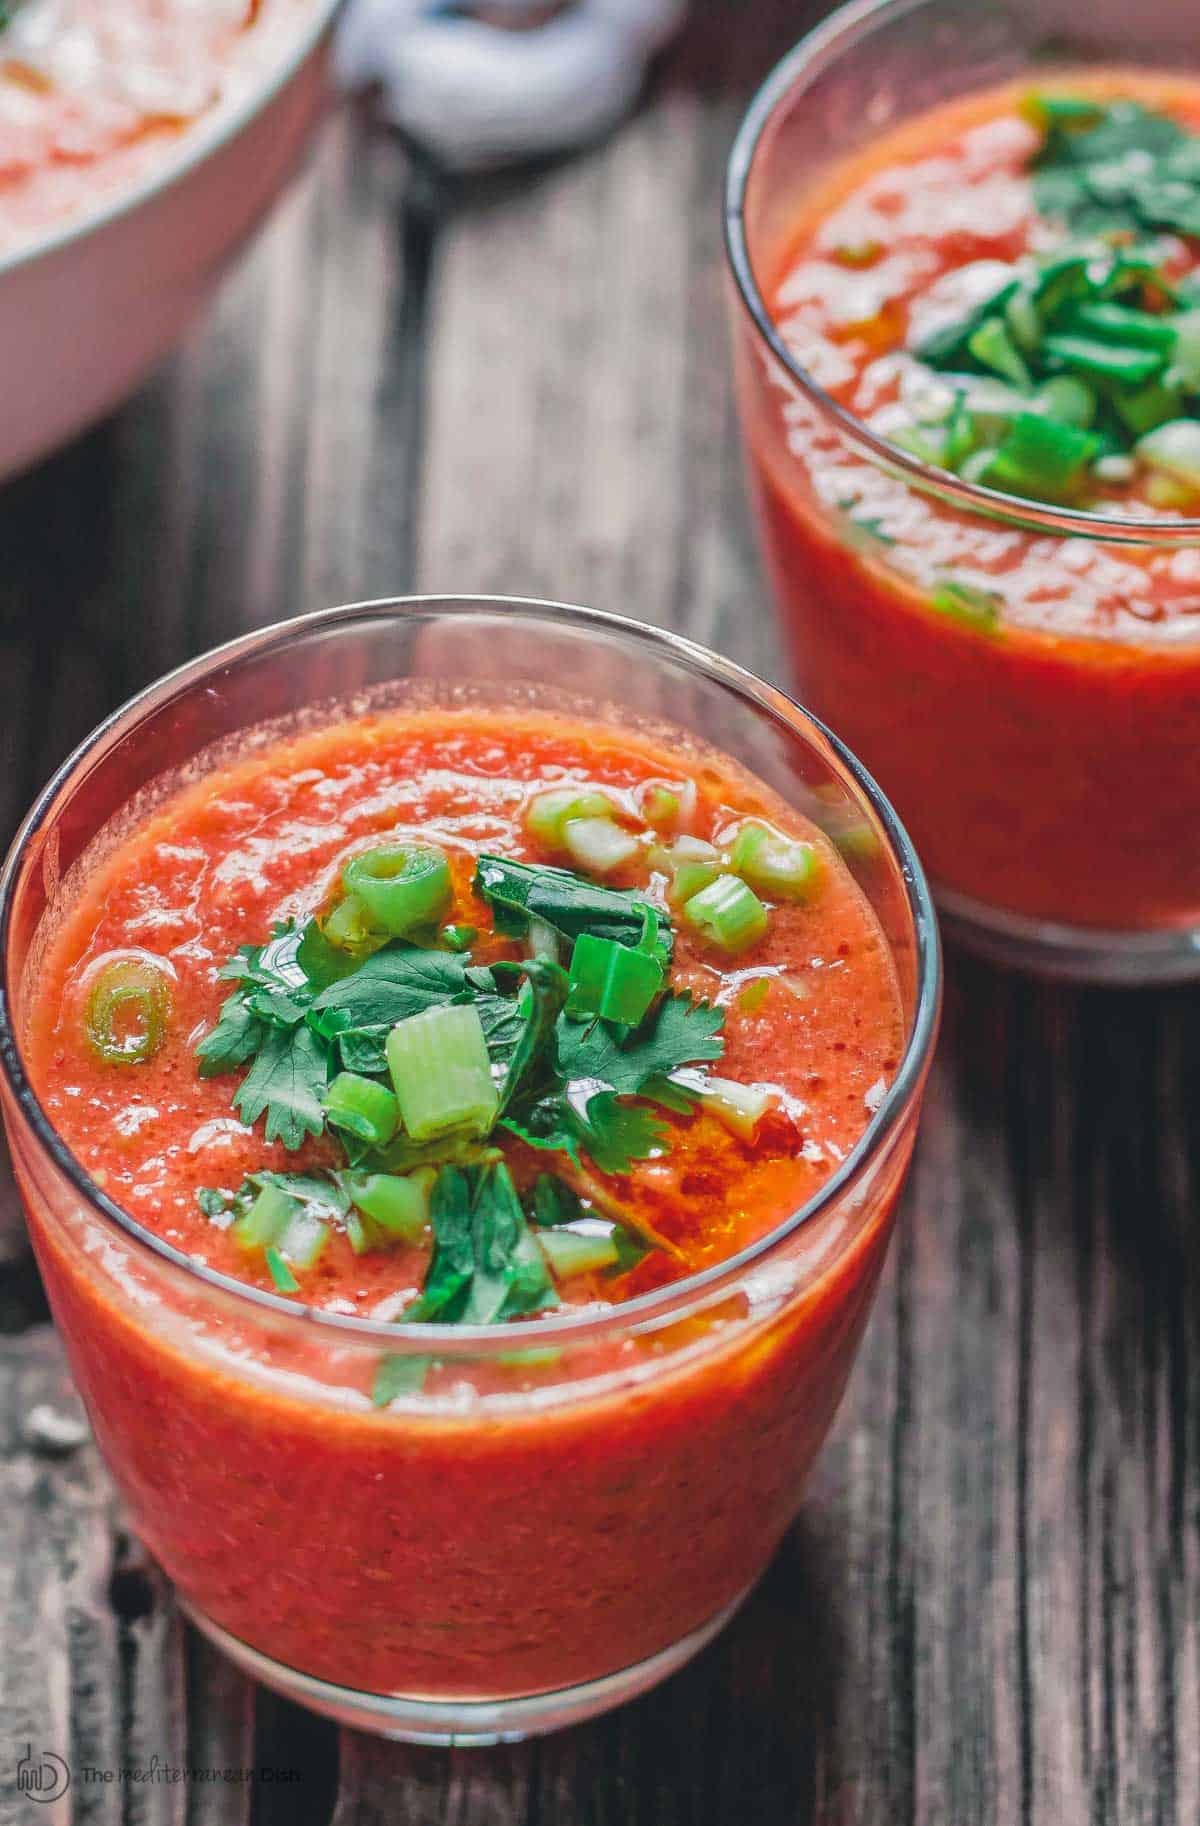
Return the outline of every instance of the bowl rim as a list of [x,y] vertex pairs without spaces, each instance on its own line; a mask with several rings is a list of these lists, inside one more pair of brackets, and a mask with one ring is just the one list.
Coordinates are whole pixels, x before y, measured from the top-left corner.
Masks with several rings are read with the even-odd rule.
[[294,38],[280,29],[281,42],[278,59],[271,59],[248,88],[217,104],[212,111],[184,131],[163,161],[141,179],[116,189],[111,198],[75,212],[44,236],[20,242],[0,260],[0,280],[45,258],[50,258],[129,215],[187,177],[198,165],[233,139],[284,90],[309,59],[328,30],[343,0],[305,0],[307,17],[299,22]]
[[[745,218],[745,196],[764,134],[798,86],[830,65],[877,29],[941,0],[849,0],[800,39],[771,69],[750,101],[740,123],[726,165],[723,207],[725,257],[741,304],[765,348],[781,364],[790,381],[862,454],[928,493],[972,513],[1061,536],[1082,537],[1111,544],[1170,546],[1194,544],[1200,537],[1200,516],[1164,521],[1051,506],[1000,492],[925,462],[887,440],[825,390],[791,353],[761,293],[751,256]],[[830,153],[830,168],[838,162],[837,150]]]
[[12,1010],[9,983],[10,931],[16,893],[29,862],[31,843],[51,822],[61,795],[137,724],[211,678],[320,632],[349,624],[431,614],[454,617],[514,612],[555,624],[579,625],[679,663],[724,686],[806,740],[825,744],[880,822],[903,884],[914,940],[916,982],[910,1029],[896,1074],[858,1141],[838,1168],[797,1211],[735,1255],[676,1282],[602,1311],[452,1328],[453,1355],[484,1355],[521,1344],[592,1337],[649,1320],[735,1280],[852,1189],[902,1126],[922,1092],[937,1033],[942,993],[941,945],[931,891],[910,838],[882,790],[842,742],[796,700],[740,666],[684,636],[609,612],[540,599],[477,594],[423,595],[369,599],[320,610],[243,634],[192,659],[147,685],[102,721],[70,754],[43,788],[16,833],[0,874],[0,1073],[39,1145],[86,1205],[131,1240],[195,1281],[255,1308],[419,1354],[446,1354],[452,1337],[444,1325],[367,1319],[314,1308],[217,1271],[166,1241],[133,1217],[94,1183],[46,1115],[26,1072]]

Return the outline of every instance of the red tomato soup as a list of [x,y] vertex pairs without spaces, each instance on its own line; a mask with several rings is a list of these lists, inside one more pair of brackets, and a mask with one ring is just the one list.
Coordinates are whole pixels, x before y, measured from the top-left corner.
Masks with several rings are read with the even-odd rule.
[[[352,1689],[433,1696],[504,1696],[563,1688],[645,1660],[712,1620],[756,1577],[794,1513],[803,1479],[838,1404],[881,1264],[912,1133],[887,1149],[853,1207],[801,1226],[782,1253],[711,1302],[649,1329],[606,1323],[568,1337],[563,1314],[618,1321],[625,1303],[718,1264],[790,1218],[849,1156],[892,1082],[906,1043],[900,993],[884,934],[837,848],[729,760],[550,715],[434,710],[380,713],[256,748],[168,797],[96,854],[36,966],[25,1043],[42,1108],[90,1178],[140,1224],[196,1264],[292,1302],[292,1316],[164,1267],[115,1231],[57,1222],[14,1149],[53,1306],[100,1440],[142,1535],[198,1611],[279,1662]],[[412,1355],[303,1315],[427,1323],[432,1340]],[[457,1327],[524,1323],[519,1348],[455,1353]]]
[[299,13],[303,0],[212,0],[200,6],[181,0],[17,0],[0,26],[0,254],[54,228],[160,164],[189,128],[234,94],[263,67],[264,58],[278,50],[278,30]]
[[752,486],[771,574],[805,701],[840,730],[894,799],[936,883],[969,904],[1071,925],[1136,931],[1194,924],[1200,916],[1200,850],[1185,837],[1200,817],[1200,550],[1194,537],[1109,539],[1021,524],[1021,506],[1137,518],[1160,534],[1200,511],[1200,85],[1137,73],[1066,70],[976,94],[921,114],[833,168],[799,200],[787,233],[750,252],[769,312],[795,361],[853,417],[926,463],[1009,496],[991,514],[952,507],[868,460],[762,350],[747,320],[739,332],[739,383]]

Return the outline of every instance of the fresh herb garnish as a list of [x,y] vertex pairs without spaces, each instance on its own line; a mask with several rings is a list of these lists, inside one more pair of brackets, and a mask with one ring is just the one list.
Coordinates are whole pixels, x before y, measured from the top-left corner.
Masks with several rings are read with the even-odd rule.
[[[1063,226],[1073,239],[1051,254],[1020,259],[971,311],[913,345],[915,358],[945,375],[951,394],[892,431],[892,441],[921,460],[1017,498],[1068,506],[1091,505],[1112,480],[1144,478],[1153,465],[1141,442],[1159,427],[1200,415],[1200,312],[1185,286],[1171,277],[1161,230],[1200,239],[1200,140],[1170,118],[1131,101],[1104,102],[1066,95],[1034,95],[1023,110],[1044,135],[1030,166],[1040,213]],[[1130,478],[1114,467],[1114,457],[1133,462]],[[1183,484],[1176,504],[1188,504],[1188,484]]]
[[[663,987],[672,938],[669,917],[634,893],[604,888],[564,871],[484,857],[477,883],[501,930],[514,936],[538,921],[579,957],[570,970],[544,956],[478,968],[465,951],[424,948],[399,937],[364,946],[355,928],[346,951],[327,936],[336,919],[278,925],[265,946],[244,946],[220,974],[237,985],[196,1054],[204,1075],[246,1068],[233,1101],[248,1124],[263,1118],[265,1136],[292,1149],[325,1132],[342,1146],[347,1167],[301,1174],[256,1173],[235,1194],[206,1188],[197,1195],[204,1213],[262,1258],[277,1287],[287,1292],[339,1224],[357,1251],[434,1238],[421,1296],[404,1316],[436,1323],[492,1323],[556,1304],[553,1274],[631,1266],[655,1240],[588,1209],[554,1176],[541,1176],[531,1205],[538,1230],[564,1232],[546,1260],[495,1141],[502,1131],[565,1157],[587,1178],[584,1155],[601,1174],[620,1174],[667,1145],[670,1133],[659,1112],[690,1113],[702,1099],[705,1066],[723,1053],[723,1011]],[[441,1025],[471,1028],[471,1121],[457,1117],[464,1061],[440,1045]],[[455,1077],[455,1101],[439,1102],[439,1071]],[[436,1025],[436,1057],[420,1051]],[[385,1391],[401,1372],[379,1371]]]

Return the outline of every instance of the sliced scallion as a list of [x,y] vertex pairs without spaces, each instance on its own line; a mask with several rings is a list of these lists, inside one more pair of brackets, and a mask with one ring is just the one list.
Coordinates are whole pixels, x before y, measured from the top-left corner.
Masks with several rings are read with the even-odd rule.
[[300,1283],[277,1247],[271,1245],[266,1248],[265,1253],[266,1263],[277,1291],[288,1295],[300,1290]]
[[989,485],[1022,497],[1068,502],[1077,496],[1090,462],[1100,450],[1099,439],[1078,427],[1031,412],[1016,416],[984,477]]
[[659,961],[647,952],[585,933],[577,939],[571,959],[569,992],[566,1007],[568,1014],[593,1015],[631,1027],[639,1025],[662,987],[665,974]]
[[528,803],[525,813],[525,825],[530,836],[548,848],[557,850],[564,847],[564,827],[569,820],[585,818],[612,820],[615,809],[611,800],[599,791],[568,787],[539,792]]
[[241,1247],[247,1250],[260,1250],[277,1240],[296,1208],[296,1202],[278,1186],[268,1183],[263,1186],[249,1208],[232,1225],[230,1234]]
[[330,1233],[328,1223],[310,1209],[298,1206],[291,1215],[278,1239],[278,1251],[289,1264],[302,1270],[312,1267],[324,1249]]
[[1166,362],[1161,352],[1130,344],[1110,343],[1095,337],[1055,332],[1047,335],[1044,345],[1044,355],[1067,369],[1095,379],[1134,386],[1143,384],[1160,373]]
[[1170,316],[1142,311],[1107,300],[1077,302],[1063,321],[1062,329],[1098,336],[1103,340],[1162,353],[1171,353],[1177,341],[1177,331]]
[[443,852],[433,846],[394,844],[371,849],[352,857],[343,867],[342,878],[347,894],[359,900],[372,924],[392,937],[403,936],[437,921],[449,905],[452,891],[449,864]]
[[107,1063],[129,1065],[146,1062],[158,1052],[165,1038],[172,1007],[171,979],[166,967],[147,958],[129,957],[115,960],[99,971],[89,991],[85,1014],[85,1028],[90,1047]]
[[613,1233],[613,1226],[602,1220],[583,1220],[576,1229],[538,1230],[537,1242],[551,1270],[558,1279],[567,1279],[580,1274],[597,1272],[616,1266],[620,1260],[620,1252]]
[[998,317],[989,317],[968,336],[966,345],[969,352],[979,363],[1019,388],[1026,389],[1032,385],[1032,378],[1027,363],[1014,342],[1003,320]]
[[753,1141],[759,1125],[775,1101],[771,1092],[760,1085],[748,1085],[724,1078],[708,1076],[696,1094],[702,1107],[739,1138],[745,1141]]
[[321,931],[324,938],[338,950],[361,955],[371,953],[386,945],[388,934],[375,930],[365,905],[357,895],[348,894],[334,907],[322,922]]
[[807,900],[818,890],[821,872],[819,856],[814,844],[788,837],[770,826],[752,820],[740,827],[730,853],[730,866],[735,874],[754,887],[779,900]]
[[570,857],[582,868],[593,874],[606,875],[624,866],[637,855],[639,847],[637,839],[609,818],[587,816],[568,819],[563,826],[563,844]]
[[657,830],[667,830],[677,827],[681,812],[681,801],[678,793],[657,783],[652,783],[642,795],[641,810],[646,822]]
[[488,1052],[480,1016],[473,1004],[438,1004],[394,1025],[386,1041],[387,1060],[404,1127],[415,1142],[451,1134],[482,1136],[491,1128],[498,1110],[498,1093],[492,1078]]
[[1086,430],[1095,418],[1097,401],[1094,391],[1076,376],[1063,374],[1049,378],[1039,388],[1036,395],[1036,404],[1051,418]]
[[[430,1192],[437,1175],[433,1169],[419,1169],[406,1175],[352,1173],[346,1176],[345,1184],[355,1207],[388,1240],[398,1239],[414,1244],[422,1240],[429,1218]],[[363,1225],[356,1228],[362,1233]]]
[[1142,463],[1169,478],[1192,493],[1200,492],[1200,420],[1178,419],[1160,425],[1138,441],[1135,452]]
[[683,916],[694,929],[723,950],[736,953],[755,943],[765,935],[768,927],[767,911],[753,890],[735,876],[725,875],[712,882],[685,902]]
[[944,578],[931,591],[929,602],[934,610],[976,632],[994,633],[998,623],[1002,600],[997,593],[952,578]]
[[702,839],[685,835],[666,848],[655,848],[650,853],[650,863],[669,877],[669,893],[672,900],[682,901],[690,898],[723,873],[724,861],[721,852],[712,844]]
[[324,1101],[327,1121],[334,1127],[354,1136],[374,1147],[385,1147],[395,1134],[398,1123],[398,1109],[395,1096],[384,1086],[371,1079],[344,1071],[333,1079],[326,1092]]

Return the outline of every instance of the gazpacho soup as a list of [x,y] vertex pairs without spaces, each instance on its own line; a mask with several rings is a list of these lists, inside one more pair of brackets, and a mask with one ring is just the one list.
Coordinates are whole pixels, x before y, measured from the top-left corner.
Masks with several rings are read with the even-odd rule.
[[254,741],[131,812],[77,866],[33,964],[23,1044],[40,1107],[92,1183],[184,1265],[175,1268],[97,1213],[67,1221],[13,1148],[53,1306],[99,1436],[139,1529],[198,1614],[283,1665],[357,1691],[433,1696],[518,1695],[571,1687],[658,1656],[718,1619],[756,1577],[794,1513],[805,1474],[839,1401],[881,1264],[912,1129],[896,1130],[852,1202],[794,1230],[783,1253],[692,1307],[654,1304],[788,1223],[850,1158],[896,1077],[909,1040],[894,955],[845,857],[880,841],[866,825],[825,832],[730,759],[701,746],[559,711],[389,707]]
[[0,7],[0,255],[50,233],[162,164],[187,130],[252,81],[279,50],[280,34],[308,8],[303,0],[91,0],[10,0]]
[[[747,316],[738,331],[741,404],[762,535],[804,698],[839,729],[892,795],[949,907],[987,924],[989,913],[1125,934],[1200,923],[1200,848],[1181,837],[1200,817],[1200,79],[1067,66],[953,99],[895,125],[830,165],[798,194],[785,231],[747,248],[762,302],[793,368],[767,354]],[[854,421],[925,467],[902,475],[854,435]],[[782,167],[749,182],[786,187]]]

